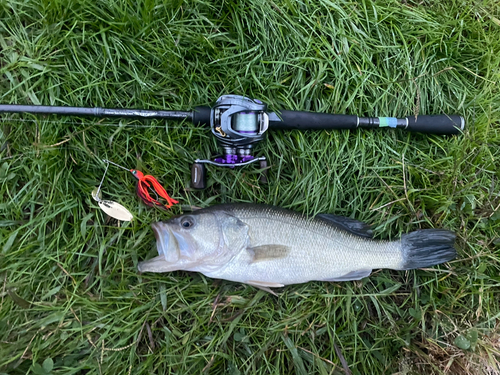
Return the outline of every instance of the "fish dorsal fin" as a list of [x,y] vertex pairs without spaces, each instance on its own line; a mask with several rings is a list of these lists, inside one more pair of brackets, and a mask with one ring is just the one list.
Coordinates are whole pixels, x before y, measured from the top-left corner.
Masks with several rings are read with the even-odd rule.
[[329,214],[318,214],[316,217],[324,220],[336,226],[349,232],[363,237],[372,238],[373,232],[368,224],[362,222],[357,220],[346,217]]
[[359,280],[363,278],[367,277],[371,274],[372,270],[373,269],[359,269],[361,270],[352,271],[348,273],[338,277],[320,280],[323,281],[327,281],[331,282],[336,281],[344,281]]
[[273,291],[269,288],[275,288],[284,287],[284,284],[270,282],[266,282],[254,280],[250,280],[245,283],[270,293],[276,296],[278,295]]
[[282,245],[276,244],[270,244],[266,245],[262,245],[253,247],[248,247],[247,250],[251,253],[253,258],[252,263],[263,261],[278,259],[283,258],[288,255],[290,251],[290,247]]

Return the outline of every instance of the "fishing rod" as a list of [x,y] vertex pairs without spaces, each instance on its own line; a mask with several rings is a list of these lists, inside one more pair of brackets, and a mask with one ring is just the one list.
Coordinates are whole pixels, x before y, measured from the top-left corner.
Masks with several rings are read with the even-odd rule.
[[206,188],[206,164],[233,168],[259,162],[259,166],[265,172],[261,176],[261,181],[266,182],[265,171],[267,167],[266,157],[256,157],[252,155],[255,144],[263,140],[268,129],[287,130],[349,130],[375,128],[395,128],[413,132],[443,135],[459,134],[465,127],[464,117],[457,115],[422,115],[402,118],[388,117],[361,117],[354,115],[333,114],[286,110],[275,112],[267,112],[267,105],[262,101],[237,95],[223,95],[218,99],[213,107],[199,106],[190,111],[176,111],[133,109],[120,109],[32,105],[0,104],[0,113],[27,113],[45,115],[51,114],[73,116],[110,117],[127,117],[131,118],[189,120],[196,125],[210,127],[212,133],[216,138],[224,154],[211,160],[196,159],[192,166],[191,180],[193,189],[202,189]]

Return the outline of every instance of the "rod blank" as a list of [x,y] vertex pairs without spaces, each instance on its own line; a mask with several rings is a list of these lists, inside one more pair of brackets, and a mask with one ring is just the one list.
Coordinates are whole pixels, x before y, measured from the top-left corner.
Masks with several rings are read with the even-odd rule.
[[0,104],[0,113],[25,113],[50,115],[51,114],[73,116],[111,117],[123,117],[146,118],[173,119],[192,119],[192,112],[155,110],[133,109],[113,109],[96,107],[92,108],[86,107],[45,106],[37,105],[20,105]]

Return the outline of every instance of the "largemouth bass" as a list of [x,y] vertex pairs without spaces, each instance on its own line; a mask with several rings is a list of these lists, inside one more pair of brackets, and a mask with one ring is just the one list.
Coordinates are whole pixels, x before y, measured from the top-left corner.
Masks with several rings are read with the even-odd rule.
[[435,229],[420,230],[402,235],[401,239],[393,241],[373,240],[369,228],[366,224],[346,217],[324,214],[309,218],[296,212],[270,206],[250,204],[226,204],[203,209],[163,222],[151,224],[157,241],[158,257],[139,263],[138,268],[140,272],[165,272],[183,270],[200,272],[211,278],[224,279],[249,284],[270,291],[271,288],[311,281],[339,281],[358,280],[370,275],[373,269],[385,268],[397,270],[406,270],[432,266],[454,259],[457,255],[454,248],[455,234],[449,230]]

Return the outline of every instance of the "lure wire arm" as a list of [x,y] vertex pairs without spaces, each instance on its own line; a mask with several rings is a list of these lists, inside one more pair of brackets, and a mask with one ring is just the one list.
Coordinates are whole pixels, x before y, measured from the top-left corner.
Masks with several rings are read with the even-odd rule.
[[103,183],[107,172],[109,167],[109,164],[106,164],[106,167],[103,176],[96,192],[94,198],[97,202],[101,202],[103,201],[99,198],[99,194]]
[[118,167],[128,171],[130,172],[130,169],[129,169],[118,164],[113,162],[106,159],[103,159],[103,162],[108,164],[108,167],[110,163],[111,164]]

